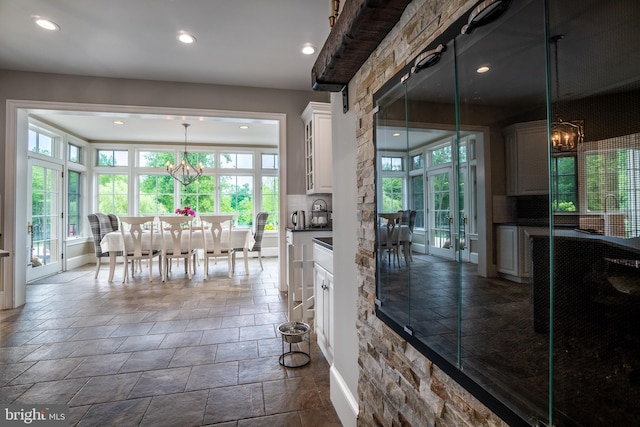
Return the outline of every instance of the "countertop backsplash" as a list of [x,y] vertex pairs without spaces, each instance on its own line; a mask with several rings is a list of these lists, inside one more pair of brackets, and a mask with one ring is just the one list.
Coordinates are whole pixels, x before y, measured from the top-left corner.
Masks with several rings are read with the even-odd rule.
[[311,215],[312,205],[315,200],[320,199],[325,200],[328,212],[332,212],[332,194],[301,195],[295,194],[297,195],[287,195],[287,227],[293,227],[291,220],[291,215],[294,211],[301,210],[305,211],[305,222],[309,227],[311,223]]

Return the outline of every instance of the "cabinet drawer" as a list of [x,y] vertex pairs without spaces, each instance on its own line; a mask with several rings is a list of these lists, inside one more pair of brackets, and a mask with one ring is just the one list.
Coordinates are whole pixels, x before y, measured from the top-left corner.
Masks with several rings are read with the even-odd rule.
[[324,247],[314,243],[314,259],[315,263],[322,267],[330,273],[334,272],[333,271],[332,251]]

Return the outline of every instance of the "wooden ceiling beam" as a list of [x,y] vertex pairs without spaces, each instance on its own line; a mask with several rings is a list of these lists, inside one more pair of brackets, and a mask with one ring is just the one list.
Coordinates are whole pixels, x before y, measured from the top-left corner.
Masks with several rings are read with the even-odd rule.
[[312,70],[312,86],[313,90],[339,92],[351,79],[398,21],[411,0],[346,0],[338,18],[317,58]]

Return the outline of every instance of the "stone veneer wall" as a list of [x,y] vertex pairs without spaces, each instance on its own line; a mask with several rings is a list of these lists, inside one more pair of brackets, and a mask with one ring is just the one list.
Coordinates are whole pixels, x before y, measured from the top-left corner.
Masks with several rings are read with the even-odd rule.
[[505,423],[410,345],[391,330],[375,316],[375,233],[375,182],[374,178],[375,152],[373,141],[373,94],[385,83],[467,10],[474,6],[477,0],[414,0],[407,8],[399,22],[364,64],[351,82],[350,96],[355,96],[355,112],[357,119],[357,169],[359,240],[356,257],[359,279],[358,312],[357,326],[359,343],[359,376],[358,391],[360,410],[357,424],[365,426],[505,426]]

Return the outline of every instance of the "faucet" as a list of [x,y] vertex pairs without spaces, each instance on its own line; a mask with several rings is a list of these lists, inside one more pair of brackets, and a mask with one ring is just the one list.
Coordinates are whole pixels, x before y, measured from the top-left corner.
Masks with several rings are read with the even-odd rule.
[[604,201],[604,209],[605,215],[608,211],[608,206],[607,201],[608,203],[609,198],[612,198],[616,204],[617,206],[618,202],[618,199],[616,195],[612,193],[610,193],[606,195]]

